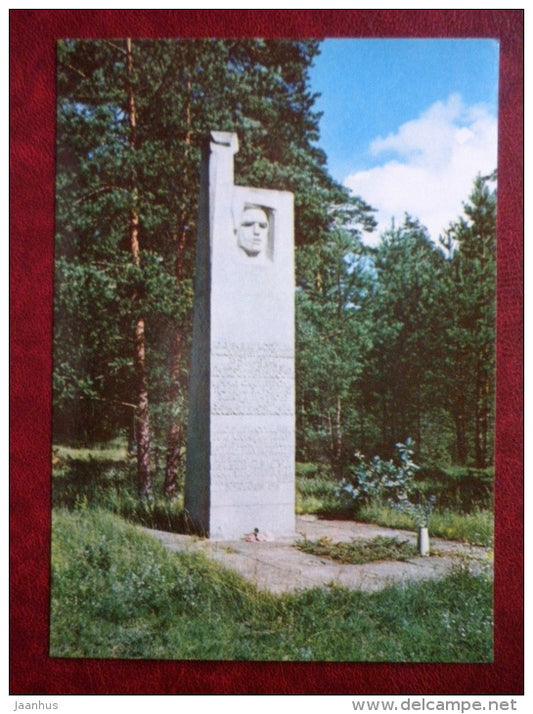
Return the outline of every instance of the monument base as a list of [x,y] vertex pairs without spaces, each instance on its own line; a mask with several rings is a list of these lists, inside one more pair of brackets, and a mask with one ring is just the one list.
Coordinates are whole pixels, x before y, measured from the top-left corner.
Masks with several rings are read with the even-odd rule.
[[264,506],[260,505],[219,507],[211,509],[209,538],[213,540],[239,540],[252,533],[256,532],[261,536],[265,536],[272,540],[278,540],[295,537],[295,517],[294,510],[291,504],[285,505],[274,505]]

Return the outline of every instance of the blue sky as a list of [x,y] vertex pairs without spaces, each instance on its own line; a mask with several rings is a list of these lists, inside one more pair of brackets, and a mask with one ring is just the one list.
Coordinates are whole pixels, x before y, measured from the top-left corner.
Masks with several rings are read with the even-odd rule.
[[392,216],[400,222],[405,211],[420,219],[435,240],[448,223],[461,213],[461,201],[467,199],[475,174],[489,172],[496,166],[498,68],[498,44],[495,40],[459,39],[330,39],[323,42],[310,74],[312,91],[320,94],[315,106],[322,113],[320,146],[328,156],[328,167],[332,176],[379,209],[380,231],[388,227]]

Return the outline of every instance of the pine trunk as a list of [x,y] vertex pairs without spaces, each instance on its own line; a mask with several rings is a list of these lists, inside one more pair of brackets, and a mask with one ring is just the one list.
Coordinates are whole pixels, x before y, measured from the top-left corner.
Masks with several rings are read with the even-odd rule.
[[475,442],[476,468],[485,468],[487,464],[489,412],[489,396],[490,390],[488,377],[484,374],[483,362],[478,367],[478,371],[476,389],[476,427]]
[[[145,321],[143,315],[138,315],[136,319],[134,338],[134,365],[137,387],[136,423],[137,447],[137,482],[138,492],[141,497],[146,497],[152,495],[152,482],[150,462],[150,430],[146,367],[145,326]],[[131,150],[135,152],[136,138],[136,116],[135,99],[132,82],[133,66],[131,39],[127,38],[126,43],[126,60],[127,64],[129,119],[130,133],[129,141]],[[139,223],[139,218],[135,206],[138,195],[135,172],[130,179],[133,205],[130,211],[129,231],[130,243],[130,249],[135,266],[140,266]],[[136,292],[131,299],[135,303],[140,299]]]
[[[167,438],[167,448],[165,474],[164,491],[167,498],[172,499],[176,496],[178,473],[181,457],[181,451],[184,438],[184,427],[179,421],[179,415],[171,416],[171,422]],[[183,349],[183,333],[180,328],[176,328],[172,345],[172,350],[170,402],[174,410],[181,391],[181,384]],[[176,239],[175,277],[179,288],[183,275],[183,257],[186,245],[186,225],[187,221],[184,203],[181,207],[181,227]],[[185,112],[185,120],[187,128],[185,139],[184,164],[184,186],[187,182],[187,161],[191,144],[191,131],[190,98],[191,84],[188,80],[187,85],[189,100],[186,105]]]
[[[173,415],[167,438],[167,449],[165,473],[164,492],[167,498],[171,499],[175,497],[177,492],[177,486],[178,474],[181,458],[181,451],[184,439],[184,429],[179,420],[179,415]],[[182,348],[183,336],[181,331],[177,330],[174,336],[172,348],[171,386],[170,395],[170,400],[173,407],[174,407],[180,395],[181,387],[181,374]]]
[[136,322],[135,331],[135,351],[134,355],[138,389],[136,413],[137,429],[137,468],[138,490],[140,496],[145,497],[152,495],[152,483],[150,463],[150,430],[146,373],[145,358],[145,329],[144,320],[141,316]]
[[467,443],[465,429],[465,420],[463,414],[459,413],[454,416],[456,439],[456,445],[457,461],[459,465],[465,465],[467,458]]
[[335,456],[337,464],[340,466],[342,458],[342,417],[341,400],[339,397],[337,400],[337,406],[335,416],[335,433],[336,437],[335,450]]

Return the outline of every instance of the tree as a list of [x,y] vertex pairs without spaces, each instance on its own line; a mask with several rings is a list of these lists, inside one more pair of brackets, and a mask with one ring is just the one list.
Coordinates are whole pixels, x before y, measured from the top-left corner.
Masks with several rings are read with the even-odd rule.
[[374,252],[375,283],[371,300],[372,346],[362,383],[366,404],[375,404],[381,431],[381,442],[379,450],[386,455],[392,452],[395,444],[413,437],[419,450],[424,449],[426,424],[431,423],[440,407],[442,395],[436,388],[443,341],[442,290],[444,255],[431,241],[425,228],[416,220],[406,215],[402,224],[385,232]]
[[363,230],[371,231],[375,225],[371,208],[358,198],[339,205],[330,205],[329,214],[331,221],[325,241],[299,248],[300,279],[297,295],[297,431],[299,435],[298,451],[304,457],[316,457],[317,453],[328,453],[335,471],[341,476],[344,467],[346,446],[346,427],[362,413],[357,400],[356,389],[369,343],[369,327],[365,319],[365,306],[371,283],[371,279],[361,238]]
[[447,365],[456,377],[450,381],[448,392],[450,408],[455,422],[457,459],[461,463],[466,463],[469,453],[468,449],[469,435],[472,434],[474,464],[481,469],[491,463],[492,440],[491,436],[494,413],[495,323],[496,231],[496,173],[484,176],[477,175],[469,199],[464,205],[464,215],[450,225],[442,240],[448,250],[448,289],[450,293],[450,311],[447,332]]
[[[94,414],[84,438],[95,438],[131,424],[132,404],[137,404],[136,435],[144,461],[139,481],[149,493],[148,444],[150,438],[160,444],[167,432],[166,493],[173,496],[185,437],[186,383],[192,303],[192,286],[201,140],[214,128],[237,132],[241,146],[236,158],[237,183],[294,191],[297,209],[296,244],[319,246],[334,225],[329,206],[351,204],[346,191],[327,175],[324,154],[314,146],[318,135],[318,116],[312,109],[314,98],[308,91],[308,69],[319,48],[317,41],[259,40],[135,41],[126,43],[111,41],[66,41],[58,44],[58,170],[55,410],[57,424],[69,424],[69,414],[78,413],[80,396]],[[74,304],[89,304],[88,275],[91,279],[91,310],[86,321],[75,313]],[[128,350],[128,333],[136,336],[133,361]],[[95,365],[89,374],[85,369],[88,354]],[[150,391],[150,420],[145,406]],[[101,294],[96,291],[99,284],[107,288]],[[62,345],[76,346],[72,353]]]
[[[59,295],[65,282],[67,265],[71,276],[98,275],[116,290],[111,310],[99,309],[99,319],[103,324],[102,343],[106,333],[119,333],[112,355],[91,344],[94,327],[89,320],[84,320],[78,335],[69,335],[70,341],[77,339],[82,350],[94,354],[99,374],[87,383],[81,397],[92,402],[112,403],[135,408],[139,493],[146,496],[151,494],[150,429],[148,410],[148,378],[146,360],[146,314],[168,315],[168,300],[159,302],[162,287],[168,285],[160,258],[150,247],[151,225],[155,223],[152,197],[146,184],[146,167],[154,158],[148,151],[138,121],[139,104],[137,95],[140,69],[135,64],[131,42],[63,42],[58,47],[58,196],[56,254],[58,258],[57,286]],[[62,340],[69,331],[64,315],[72,309],[63,302],[57,313],[56,356],[56,374],[65,372],[81,386],[88,377],[69,368],[70,356],[62,352]],[[62,387],[63,394],[56,392],[56,406],[64,404],[64,383],[56,379],[56,387]],[[128,332],[133,336],[133,360],[127,358]],[[87,288],[81,280],[71,290],[81,296]],[[101,296],[93,293],[96,306],[104,309]]]

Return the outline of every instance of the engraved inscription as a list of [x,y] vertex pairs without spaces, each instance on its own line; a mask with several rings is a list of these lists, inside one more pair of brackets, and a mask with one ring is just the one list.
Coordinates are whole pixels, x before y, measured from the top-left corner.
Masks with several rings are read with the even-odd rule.
[[283,485],[293,483],[294,446],[289,430],[279,427],[268,427],[256,426],[237,429],[219,428],[212,434],[211,447],[212,462],[215,466],[213,474],[217,484],[225,490],[259,491],[274,490]]
[[221,340],[213,343],[213,355],[226,355],[236,359],[242,356],[251,357],[293,357],[293,351],[288,345],[266,342],[236,342],[225,340]]
[[220,355],[215,355],[213,359],[212,369],[212,373],[215,378],[233,376],[236,378],[252,379],[259,378],[268,379],[293,378],[294,374],[293,360],[285,357],[267,357],[253,356],[249,357],[239,354],[238,356]]
[[268,343],[252,345],[224,342],[216,345],[217,349],[212,359],[211,412],[217,415],[292,415],[294,411],[294,361],[288,349]]
[[291,380],[287,378],[269,378],[243,379],[237,376],[221,377],[213,381],[211,396],[211,410],[214,415],[291,415],[294,409],[293,402],[293,386]]

